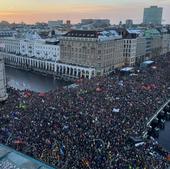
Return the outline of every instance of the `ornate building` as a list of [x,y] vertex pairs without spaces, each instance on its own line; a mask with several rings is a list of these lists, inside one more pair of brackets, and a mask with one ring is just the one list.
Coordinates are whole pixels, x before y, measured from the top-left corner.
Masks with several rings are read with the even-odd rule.
[[100,75],[107,74],[111,72],[116,68],[122,67],[124,65],[123,54],[123,41],[122,36],[118,35],[117,31],[112,30],[104,31],[88,31],[76,30],[72,30],[62,37],[60,41],[61,61],[63,63],[74,65],[83,66],[91,68],[95,68],[96,72],[96,75]]

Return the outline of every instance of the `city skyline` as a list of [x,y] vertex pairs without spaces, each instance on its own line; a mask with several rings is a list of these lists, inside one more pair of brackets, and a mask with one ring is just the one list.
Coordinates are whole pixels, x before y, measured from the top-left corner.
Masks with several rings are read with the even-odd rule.
[[29,23],[42,22],[46,22],[49,20],[56,20],[61,19],[66,20],[70,20],[74,23],[78,23],[83,18],[106,18],[110,19],[112,24],[117,24],[121,21],[125,22],[126,19],[133,19],[135,23],[142,23],[143,17],[143,12],[144,8],[152,5],[156,5],[163,8],[163,17],[164,23],[170,23],[170,19],[168,16],[168,12],[170,9],[170,1],[166,0],[148,0],[144,2],[141,0],[121,0],[123,1],[115,0],[105,0],[105,3],[101,0],[93,0],[93,2],[86,0],[85,4],[82,0],[65,0],[61,1],[53,0],[24,0],[6,0],[2,2],[1,0],[0,13],[0,21],[5,20],[9,22],[24,22]]

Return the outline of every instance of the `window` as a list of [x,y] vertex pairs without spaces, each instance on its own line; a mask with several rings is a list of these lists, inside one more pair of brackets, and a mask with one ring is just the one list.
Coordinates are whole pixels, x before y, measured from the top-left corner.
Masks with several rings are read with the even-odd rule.
[[101,54],[101,50],[98,50],[98,54]]

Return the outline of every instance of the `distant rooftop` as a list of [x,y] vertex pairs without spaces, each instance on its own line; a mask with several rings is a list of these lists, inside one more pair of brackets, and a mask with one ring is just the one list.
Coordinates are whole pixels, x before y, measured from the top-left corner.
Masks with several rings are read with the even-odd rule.
[[128,33],[135,34],[141,34],[142,31],[137,29],[127,29]]
[[151,8],[158,8],[158,6],[151,6]]
[[97,32],[98,33],[97,31],[89,31],[77,30],[73,30],[69,32],[64,35],[64,36],[69,37],[78,37],[93,38],[97,38],[98,36]]
[[0,145],[0,169],[54,169],[54,168],[47,165],[41,162],[30,157],[16,151],[8,147],[1,144]]
[[148,37],[156,36],[160,36],[160,32],[156,29],[152,28],[154,29],[148,29],[144,31],[144,36],[150,38]]
[[111,30],[99,31],[91,31],[77,30],[73,30],[69,32],[64,35],[64,37],[74,37],[89,38],[96,38],[100,40],[105,40],[112,39],[116,38],[114,39],[120,39],[121,37],[115,30]]

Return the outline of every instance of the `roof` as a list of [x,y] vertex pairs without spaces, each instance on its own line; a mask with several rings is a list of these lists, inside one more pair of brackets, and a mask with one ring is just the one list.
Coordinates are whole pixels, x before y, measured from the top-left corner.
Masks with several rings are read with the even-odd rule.
[[118,35],[122,35],[124,39],[135,39],[143,33],[143,31],[139,29],[133,29],[119,28],[115,28],[115,30],[120,34]]
[[1,144],[0,145],[0,169],[54,169],[54,168],[47,165],[26,155],[25,155],[10,148]]
[[32,40],[40,40],[41,38],[38,33],[31,31],[29,32],[28,32],[24,35],[25,37],[25,39]]
[[160,36],[160,32],[156,29],[148,29],[144,31],[144,32],[145,37],[151,37],[156,36]]
[[135,34],[140,34],[142,31],[141,30],[133,29],[127,29],[128,33]]
[[98,37],[97,33],[99,32],[95,31],[89,31],[77,30],[73,30],[69,32],[64,35],[66,37],[77,37],[92,38],[97,38]]
[[119,39],[123,37],[119,35],[115,30],[111,30],[97,31],[91,31],[77,30],[73,30],[69,32],[64,35],[64,37],[74,37],[89,38],[94,38],[98,39],[102,41],[103,40],[115,39]]
[[98,37],[100,40],[104,40],[116,38],[123,38],[114,30],[109,30],[105,31],[100,31],[102,32],[98,33]]

